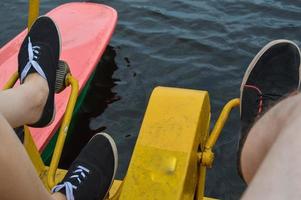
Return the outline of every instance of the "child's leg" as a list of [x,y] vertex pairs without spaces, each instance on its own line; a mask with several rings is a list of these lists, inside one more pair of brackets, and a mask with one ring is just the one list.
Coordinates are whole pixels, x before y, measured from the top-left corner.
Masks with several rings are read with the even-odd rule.
[[58,199],[65,200],[64,195],[56,195],[54,199],[43,185],[36,172],[25,150],[21,144],[13,130],[10,126],[5,118],[0,114],[0,178],[0,200],[12,200],[10,199],[19,200],[17,199],[27,200],[39,199],[48,200]]

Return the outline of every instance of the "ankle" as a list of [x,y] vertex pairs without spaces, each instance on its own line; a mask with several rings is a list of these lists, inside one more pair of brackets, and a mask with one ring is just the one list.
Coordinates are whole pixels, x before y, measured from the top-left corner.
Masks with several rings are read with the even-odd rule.
[[29,114],[31,123],[33,123],[37,122],[40,118],[43,112],[45,105],[47,101],[49,90],[47,81],[37,74],[35,73],[27,76],[24,82],[25,83],[20,86],[25,87],[26,87],[28,92],[25,93],[25,98],[28,102],[32,102],[30,104],[31,109],[31,113]]
[[53,193],[51,196],[54,198],[52,199],[59,200],[67,200],[65,195],[59,192],[55,192],[57,193]]

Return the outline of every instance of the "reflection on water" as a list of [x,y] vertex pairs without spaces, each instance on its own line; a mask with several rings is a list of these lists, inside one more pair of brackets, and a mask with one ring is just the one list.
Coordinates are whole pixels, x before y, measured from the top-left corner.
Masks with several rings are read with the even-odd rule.
[[[118,67],[111,77],[112,81],[101,94],[92,88],[83,108],[83,114],[81,121],[84,127],[77,128],[87,133],[86,141],[91,134],[104,129],[112,135],[118,144],[120,160],[119,177],[124,176],[150,94],[153,88],[158,85],[208,90],[211,98],[212,113],[213,121],[216,119],[223,105],[229,100],[239,95],[240,82],[245,69],[252,58],[261,47],[271,40],[281,38],[294,40],[299,44],[301,22],[301,2],[293,0],[280,1],[272,0],[244,0],[209,0],[205,1],[185,0],[152,1],[138,0],[121,1],[117,0],[106,1],[102,0],[97,0],[93,2],[105,3],[117,9],[119,16],[119,21],[111,43],[116,54],[115,62]],[[236,172],[236,148],[239,131],[239,112],[235,110],[225,128],[215,148],[216,160],[212,169],[208,171],[206,192],[208,196],[224,199],[238,199],[244,187]],[[4,17],[0,18],[1,27],[0,44],[3,44],[19,32],[25,23],[26,17],[24,13],[27,8],[27,0],[1,0],[0,12]],[[42,13],[68,0],[43,0]],[[96,77],[101,82],[102,77]],[[96,87],[102,88],[101,84]],[[110,104],[105,104],[106,100]]]
[[69,169],[69,166],[79,153],[80,151],[89,140],[95,134],[106,130],[106,125],[102,124],[96,128],[90,128],[90,121],[94,118],[101,115],[107,108],[110,104],[121,99],[115,92],[112,92],[112,88],[117,85],[116,84],[117,79],[112,78],[112,76],[117,67],[115,63],[115,59],[116,53],[113,47],[108,46],[105,51],[100,62],[99,63],[94,74],[94,78],[91,82],[86,96],[75,120],[75,124],[72,130],[71,136],[65,144],[60,165],[61,168]]

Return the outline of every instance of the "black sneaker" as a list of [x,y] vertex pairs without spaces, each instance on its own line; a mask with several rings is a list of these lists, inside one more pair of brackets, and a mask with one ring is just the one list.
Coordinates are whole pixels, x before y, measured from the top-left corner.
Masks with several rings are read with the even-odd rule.
[[42,127],[46,126],[51,123],[54,117],[55,112],[54,103],[54,95],[56,75],[56,71],[58,67],[59,56],[60,56],[61,43],[59,31],[56,25],[50,17],[44,16],[40,16],[35,22],[32,26],[29,32],[25,38],[21,46],[18,57],[18,70],[20,82],[22,84],[28,74],[33,73],[37,73],[47,80],[49,88],[49,93],[48,98],[46,103],[41,117],[39,121],[34,124],[29,125],[35,127]]
[[79,155],[72,164],[62,182],[53,188],[51,192],[60,192],[64,194],[68,200],[100,200],[105,198],[109,191],[114,179],[117,168],[118,156],[117,149],[114,141],[108,134],[104,133],[100,133],[95,135],[83,149]]
[[276,40],[269,43],[259,51],[259,52],[254,58],[248,67],[243,78],[240,90],[240,103],[241,131],[241,136],[239,144],[238,165],[240,175],[242,176],[240,166],[240,154],[250,129],[256,120],[264,114],[268,109],[274,105],[281,99],[289,95],[290,94],[299,90],[300,82],[300,51],[297,45],[291,41],[285,40]]

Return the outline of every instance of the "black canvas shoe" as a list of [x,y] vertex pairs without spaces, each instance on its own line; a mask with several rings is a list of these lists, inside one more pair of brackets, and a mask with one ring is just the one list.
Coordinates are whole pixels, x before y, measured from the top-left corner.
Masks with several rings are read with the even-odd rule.
[[49,92],[47,100],[41,117],[39,121],[34,124],[29,125],[35,127],[42,127],[46,126],[51,123],[54,117],[55,112],[54,107],[54,94],[56,75],[56,71],[58,67],[59,56],[60,56],[61,43],[59,31],[56,25],[50,17],[44,16],[40,16],[35,22],[32,26],[29,32],[25,38],[21,46],[18,56],[18,70],[20,82],[22,84],[29,73],[37,73],[47,80],[49,88]]
[[114,141],[108,134],[104,133],[100,133],[95,135],[83,149],[79,155],[72,164],[62,182],[53,188],[51,192],[60,192],[64,194],[68,200],[101,200],[105,198],[109,191],[114,179],[117,168],[118,160],[118,155],[116,146]]
[[281,99],[289,95],[290,94],[299,90],[300,82],[300,51],[297,45],[291,41],[285,40],[276,40],[269,43],[259,51],[259,52],[254,58],[248,67],[243,79],[240,90],[240,103],[241,131],[241,136],[239,144],[238,163],[239,172],[241,176],[240,160],[241,152],[249,131],[255,121],[265,113],[268,109],[274,105]]

